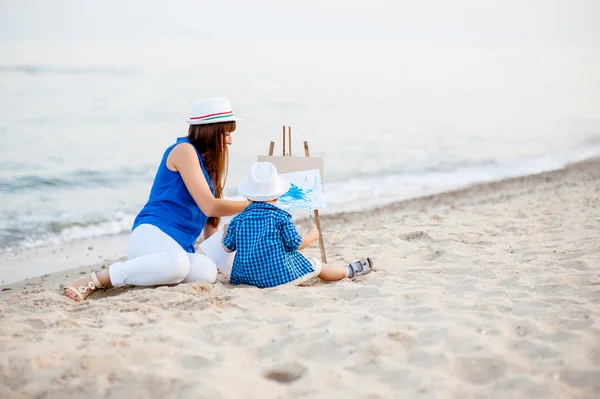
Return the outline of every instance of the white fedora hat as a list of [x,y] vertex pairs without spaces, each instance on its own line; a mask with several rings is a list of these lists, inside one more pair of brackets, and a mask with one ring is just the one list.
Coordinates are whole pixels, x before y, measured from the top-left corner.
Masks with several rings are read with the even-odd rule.
[[207,98],[194,102],[191,106],[189,119],[187,121],[188,124],[193,125],[216,123],[242,120],[234,116],[230,103],[228,98],[222,97],[210,97],[212,98]]
[[269,162],[257,162],[252,166],[251,170],[246,179],[242,182],[238,188],[238,193],[252,201],[270,201],[286,193],[290,187],[290,183],[285,179],[280,177],[274,165]]

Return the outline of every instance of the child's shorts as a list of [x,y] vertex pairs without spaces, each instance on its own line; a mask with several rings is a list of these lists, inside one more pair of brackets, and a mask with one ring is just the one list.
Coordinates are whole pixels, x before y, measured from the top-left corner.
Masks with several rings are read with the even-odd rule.
[[308,273],[301,277],[286,284],[287,285],[299,285],[308,281],[318,276],[321,272],[322,266],[320,261],[314,258],[307,258],[312,264],[314,271]]

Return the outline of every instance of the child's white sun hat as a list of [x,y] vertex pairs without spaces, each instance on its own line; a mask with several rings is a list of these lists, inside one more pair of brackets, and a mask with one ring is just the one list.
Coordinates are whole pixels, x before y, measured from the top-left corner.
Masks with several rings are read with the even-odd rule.
[[238,189],[239,194],[252,201],[270,201],[275,199],[286,193],[290,187],[290,183],[285,179],[279,176],[277,170],[273,164],[269,162],[257,162],[252,166],[251,170],[246,178],[240,185]]
[[193,103],[190,108],[190,116],[186,123],[193,125],[197,125],[215,123],[234,121],[241,120],[241,119],[234,116],[230,103],[228,98],[222,97],[212,97],[200,100]]

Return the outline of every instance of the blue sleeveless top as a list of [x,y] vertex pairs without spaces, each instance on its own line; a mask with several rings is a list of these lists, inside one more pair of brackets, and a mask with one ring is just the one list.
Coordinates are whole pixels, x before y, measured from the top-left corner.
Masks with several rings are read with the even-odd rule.
[[[187,189],[179,172],[170,171],[166,165],[167,157],[176,145],[182,143],[191,143],[188,138],[181,137],[166,150],[160,164],[154,180],[148,201],[135,219],[132,230],[142,224],[150,224],[155,226],[175,240],[186,252],[195,253],[194,245],[205,225],[208,218],[199,208]],[[204,166],[200,153],[196,150],[200,166],[213,195],[215,195],[214,184]]]

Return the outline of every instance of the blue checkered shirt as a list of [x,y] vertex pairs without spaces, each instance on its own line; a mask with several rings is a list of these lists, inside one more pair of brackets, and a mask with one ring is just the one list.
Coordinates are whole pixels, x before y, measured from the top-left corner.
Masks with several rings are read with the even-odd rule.
[[310,261],[297,250],[302,240],[295,226],[289,213],[271,204],[262,202],[252,202],[243,212],[232,219],[223,241],[224,246],[232,251],[237,251],[232,267],[230,278],[231,284],[246,284],[264,288],[284,284],[299,278],[314,270]]

